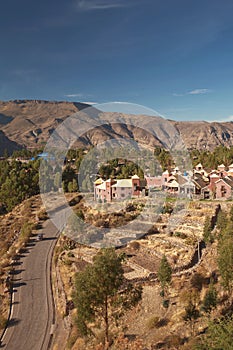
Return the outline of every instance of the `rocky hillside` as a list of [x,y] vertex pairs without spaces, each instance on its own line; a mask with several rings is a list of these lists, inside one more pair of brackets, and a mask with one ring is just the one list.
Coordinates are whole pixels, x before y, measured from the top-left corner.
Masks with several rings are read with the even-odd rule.
[[[0,156],[2,156],[6,154],[11,154],[13,151],[18,150],[22,148],[22,146],[13,141],[12,141],[5,135],[3,131],[0,130]],[[0,117],[1,119],[1,115]]]
[[[6,148],[11,152],[14,150],[22,147],[31,148],[43,147],[54,129],[64,120],[69,116],[89,106],[81,103],[44,101],[32,100],[13,100],[15,101],[0,102],[0,127],[2,132],[0,134],[0,154],[1,156]],[[206,149],[213,150],[217,145],[233,146],[233,122],[218,123],[198,122],[180,122],[170,121],[181,135],[188,149]],[[161,144],[160,140],[152,135],[148,135],[142,128],[116,123],[110,125],[102,126],[96,130],[92,130],[82,137],[76,145],[83,146],[94,145],[110,138],[119,138],[123,137],[137,140],[148,146],[153,147]]]
[[224,122],[220,123],[214,122],[211,123],[202,121],[195,122],[174,122],[175,127],[178,129],[182,136],[184,142],[189,149],[198,149],[205,150],[203,149],[211,150],[220,145],[228,146],[233,146],[233,122]]

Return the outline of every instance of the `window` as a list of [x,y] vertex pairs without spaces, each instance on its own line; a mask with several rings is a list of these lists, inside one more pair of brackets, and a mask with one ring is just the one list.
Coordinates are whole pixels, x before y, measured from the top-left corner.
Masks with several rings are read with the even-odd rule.
[[225,197],[226,192],[227,192],[225,187],[223,184],[221,187],[221,196],[224,197]]

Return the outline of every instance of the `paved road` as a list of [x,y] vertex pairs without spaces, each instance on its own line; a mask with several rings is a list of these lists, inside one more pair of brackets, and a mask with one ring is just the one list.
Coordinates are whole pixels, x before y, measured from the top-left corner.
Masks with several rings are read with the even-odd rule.
[[10,323],[2,341],[2,348],[8,350],[47,350],[50,340],[50,334],[53,327],[54,317],[53,305],[51,288],[50,275],[51,260],[53,248],[56,242],[57,230],[49,219],[43,225],[41,230],[44,234],[44,240],[38,241],[32,239],[15,267],[14,276],[14,280],[13,305]]

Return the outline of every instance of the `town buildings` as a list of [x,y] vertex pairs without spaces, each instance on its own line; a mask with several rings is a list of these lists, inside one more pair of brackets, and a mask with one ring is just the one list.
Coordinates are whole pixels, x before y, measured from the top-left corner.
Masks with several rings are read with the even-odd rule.
[[113,200],[122,200],[128,198],[137,197],[145,195],[146,184],[145,180],[141,180],[137,175],[133,175],[131,179],[109,179],[105,181],[101,178],[95,181],[94,186],[94,200],[104,202],[109,202]]
[[193,171],[185,172],[181,172],[178,167],[169,172],[168,170],[164,171],[161,175],[153,177],[147,174],[143,180],[136,175],[129,179],[112,179],[104,180],[100,178],[94,182],[94,198],[96,201],[105,202],[117,201],[129,198],[146,196],[151,191],[160,190],[172,195],[182,195],[190,198],[203,199],[216,199],[220,200],[229,199],[233,199],[233,163],[228,168],[223,164],[220,165],[215,169],[208,170],[204,169],[201,162],[194,167]]

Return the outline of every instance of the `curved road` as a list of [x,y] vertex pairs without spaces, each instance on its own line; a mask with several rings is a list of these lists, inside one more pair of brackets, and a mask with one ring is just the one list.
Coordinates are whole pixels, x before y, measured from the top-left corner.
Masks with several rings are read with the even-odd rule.
[[51,276],[50,272],[53,249],[55,245],[58,231],[49,219],[43,225],[42,229],[37,232],[44,232],[44,239],[41,241],[36,241],[36,236],[31,239],[25,250],[21,255],[20,259],[14,267],[13,298],[12,310],[9,325],[3,338],[1,348],[8,350],[47,350],[49,346],[52,331],[55,320],[51,287]]

